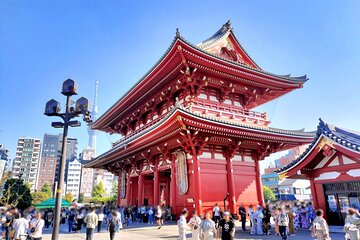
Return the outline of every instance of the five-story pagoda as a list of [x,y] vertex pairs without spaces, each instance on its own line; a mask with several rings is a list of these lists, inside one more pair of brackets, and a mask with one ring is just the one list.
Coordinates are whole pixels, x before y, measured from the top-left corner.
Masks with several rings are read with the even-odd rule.
[[213,36],[197,45],[190,44],[177,32],[174,41],[163,56],[147,74],[141,79],[119,100],[93,124],[91,128],[114,134],[120,134],[124,137],[113,144],[113,148],[89,162],[85,167],[104,168],[119,176],[118,205],[156,205],[161,204],[172,207],[172,213],[179,214],[183,208],[196,209],[200,213],[210,208],[216,203],[221,204],[228,192],[227,206],[233,215],[237,212],[237,205],[241,203],[245,205],[263,203],[262,188],[260,176],[259,162],[274,152],[288,149],[311,142],[315,135],[301,131],[294,131],[272,128],[266,114],[252,111],[251,109],[281,96],[291,91],[302,87],[307,78],[273,74],[263,70],[250,58],[234,35],[230,22],[226,22]]

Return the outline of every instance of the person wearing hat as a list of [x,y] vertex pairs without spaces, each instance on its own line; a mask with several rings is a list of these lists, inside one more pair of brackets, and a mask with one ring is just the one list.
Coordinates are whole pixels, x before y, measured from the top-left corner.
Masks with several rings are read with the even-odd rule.
[[220,221],[218,231],[219,231],[218,235],[219,237],[221,232],[221,239],[224,240],[233,240],[235,235],[235,225],[234,221],[230,219],[230,214],[227,210],[225,213],[224,211],[224,218]]

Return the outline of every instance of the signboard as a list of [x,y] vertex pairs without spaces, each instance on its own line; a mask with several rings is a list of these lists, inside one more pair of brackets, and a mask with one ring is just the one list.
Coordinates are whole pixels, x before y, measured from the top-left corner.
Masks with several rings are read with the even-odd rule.
[[336,212],[337,210],[337,203],[335,195],[328,195],[328,200],[329,210],[332,212]]

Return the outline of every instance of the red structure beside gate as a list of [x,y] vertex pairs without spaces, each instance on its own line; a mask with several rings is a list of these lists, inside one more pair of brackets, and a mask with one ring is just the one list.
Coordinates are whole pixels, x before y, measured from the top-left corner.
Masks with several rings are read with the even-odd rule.
[[263,70],[253,61],[240,44],[234,34],[231,26],[228,21],[210,38],[197,45],[190,44],[177,32],[174,40],[165,54],[145,76],[93,124],[92,128],[114,134],[120,134],[124,137],[113,144],[113,148],[90,162],[85,167],[104,168],[119,176],[119,189],[118,204],[127,205],[155,205],[159,204],[170,205],[174,214],[179,214],[183,208],[196,209],[201,213],[210,208],[216,203],[221,204],[225,196],[229,193],[227,204],[231,213],[235,214],[239,203],[244,203],[245,205],[263,203],[259,164],[262,159],[274,152],[288,149],[311,142],[314,135],[301,130],[294,131],[272,128],[266,114],[253,111],[251,109],[281,96],[289,92],[302,87],[307,78],[273,74]]
[[284,178],[309,179],[311,184],[311,188],[314,206],[323,210],[330,225],[343,225],[349,206],[360,210],[360,133],[327,124],[320,120],[316,136],[306,151],[297,159],[288,165],[278,171],[279,177]]

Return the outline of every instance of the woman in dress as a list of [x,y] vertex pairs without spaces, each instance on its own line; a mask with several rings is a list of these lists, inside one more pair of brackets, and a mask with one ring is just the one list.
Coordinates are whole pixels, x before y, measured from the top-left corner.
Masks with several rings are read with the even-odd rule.
[[271,213],[270,209],[269,204],[267,204],[263,211],[263,216],[264,214],[263,221],[263,231],[265,235],[270,235],[271,224],[270,223],[271,217]]
[[248,214],[250,218],[251,228],[251,235],[257,234],[256,233],[257,226],[256,223],[256,211],[254,211],[253,206],[254,205],[250,205],[248,210]]
[[331,240],[329,233],[329,230],[328,225],[326,221],[323,217],[323,210],[319,209],[320,210],[316,210],[316,217],[311,228],[311,232],[312,236],[319,240]]
[[200,224],[200,235],[202,238],[202,240],[214,240],[216,236],[216,232],[217,232],[215,225],[215,222],[211,220],[211,216],[209,212],[208,211],[205,215],[205,219],[202,220]]
[[200,240],[200,226],[201,220],[196,210],[194,210],[193,213],[192,217],[189,222],[188,224],[191,228],[192,234],[192,240]]
[[292,207],[291,206],[287,206],[287,212],[289,221],[288,228],[288,229],[290,236],[295,236],[295,231],[294,220],[296,216],[292,211]]
[[309,229],[309,222],[307,209],[305,205],[302,205],[300,211],[300,220],[301,228],[304,229]]
[[256,213],[257,229],[256,228],[257,235],[263,235],[262,222],[264,216],[262,211],[262,207],[259,205]]

